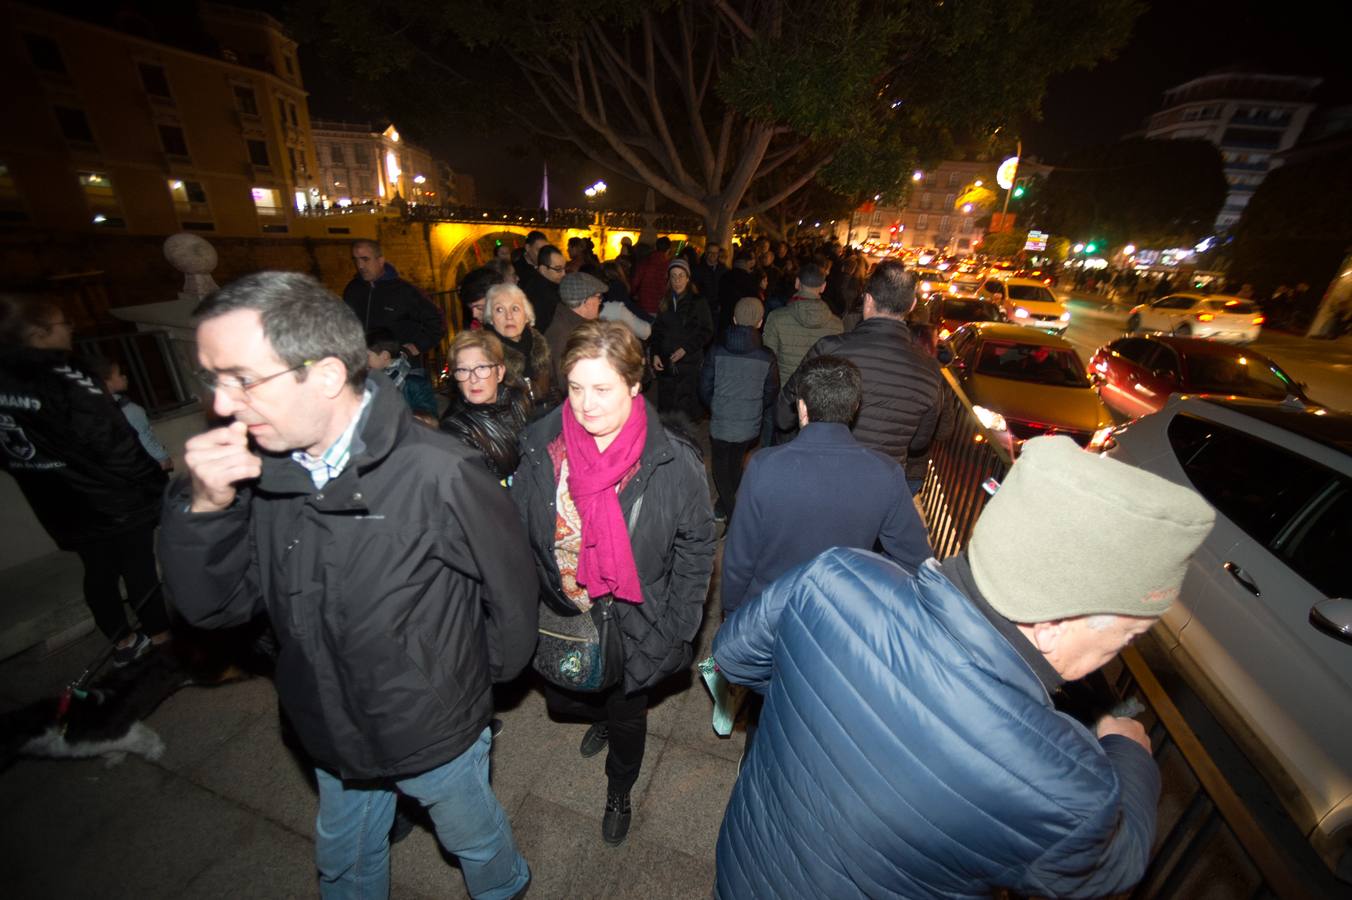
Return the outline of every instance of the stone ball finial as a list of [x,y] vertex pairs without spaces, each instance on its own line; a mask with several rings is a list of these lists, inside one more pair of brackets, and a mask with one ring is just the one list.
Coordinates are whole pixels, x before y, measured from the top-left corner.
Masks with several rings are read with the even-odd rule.
[[184,232],[168,237],[164,243],[163,251],[167,261],[185,275],[184,287],[179,297],[201,299],[219,288],[210,274],[218,264],[218,255],[212,244],[198,234]]

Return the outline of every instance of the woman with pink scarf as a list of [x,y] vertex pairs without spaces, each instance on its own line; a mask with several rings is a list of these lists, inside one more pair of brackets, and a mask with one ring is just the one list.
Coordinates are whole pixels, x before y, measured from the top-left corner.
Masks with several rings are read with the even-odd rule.
[[714,524],[705,470],[697,446],[688,438],[664,427],[654,410],[639,394],[644,355],[631,330],[616,322],[592,321],[579,325],[568,340],[561,363],[567,400],[524,432],[521,463],[510,486],[530,536],[540,582],[542,618],[582,616],[599,603],[612,610],[623,644],[623,672],[614,686],[587,694],[546,681],[545,696],[551,715],[590,722],[579,749],[584,758],[607,748],[607,789],[601,836],[611,846],[624,842],[631,819],[630,793],[643,763],[649,690],[665,678],[690,667],[693,643],[700,625],[714,561]]

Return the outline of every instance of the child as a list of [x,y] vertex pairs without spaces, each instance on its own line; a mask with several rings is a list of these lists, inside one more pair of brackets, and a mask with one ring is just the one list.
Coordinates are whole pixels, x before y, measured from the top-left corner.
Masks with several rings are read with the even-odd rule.
[[437,427],[438,407],[435,392],[422,369],[413,367],[392,331],[379,327],[367,333],[368,365],[372,371],[382,371],[394,383],[416,418],[433,427]]
[[129,384],[127,376],[116,361],[101,358],[90,361],[90,367],[94,370],[93,374],[100,378],[127,420],[136,433],[141,444],[148,454],[157,461],[165,472],[174,470],[174,462],[154,433],[144,408],[129,399],[126,394]]
[[718,497],[715,509],[716,519],[722,521],[732,514],[746,453],[757,443],[767,410],[773,409],[779,390],[779,370],[774,354],[762,346],[760,332],[765,308],[758,298],[747,297],[735,304],[734,323],[705,359],[701,374],[700,389],[702,398],[711,411],[709,431],[712,449],[712,473]]

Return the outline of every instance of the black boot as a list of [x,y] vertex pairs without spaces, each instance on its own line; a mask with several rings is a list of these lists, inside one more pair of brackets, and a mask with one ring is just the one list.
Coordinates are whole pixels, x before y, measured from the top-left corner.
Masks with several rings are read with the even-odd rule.
[[608,792],[607,801],[602,826],[603,839],[608,845],[617,846],[623,843],[628,833],[632,816],[630,797],[627,792],[622,794]]
[[608,745],[608,726],[602,722],[591,725],[585,734],[580,746],[580,753],[585,759],[594,756]]

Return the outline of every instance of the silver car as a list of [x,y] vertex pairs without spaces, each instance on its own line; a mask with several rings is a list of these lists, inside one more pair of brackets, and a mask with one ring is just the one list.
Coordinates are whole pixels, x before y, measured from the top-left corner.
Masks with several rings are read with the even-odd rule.
[[1266,776],[1324,861],[1344,879],[1352,875],[1352,607],[1352,465],[1352,416],[1299,403],[1176,396],[1160,411],[1117,430],[1107,454],[1194,489],[1217,509],[1216,527],[1191,562],[1180,597],[1155,630],[1181,670]]

